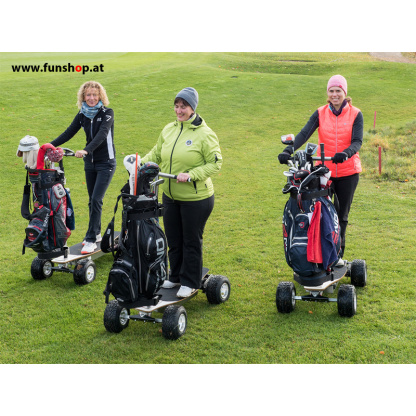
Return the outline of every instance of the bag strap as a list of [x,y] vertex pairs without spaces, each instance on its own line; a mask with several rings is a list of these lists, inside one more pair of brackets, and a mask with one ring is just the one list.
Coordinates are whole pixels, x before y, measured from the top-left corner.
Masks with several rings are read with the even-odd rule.
[[119,201],[123,194],[120,194],[117,198],[117,200],[114,209],[114,213],[113,217],[109,223],[105,232],[101,243],[101,247],[102,251],[107,252],[109,252],[105,250],[111,249],[111,252],[113,256],[114,259],[115,257],[114,232],[114,228],[115,216],[118,209],[118,205]]
[[30,196],[31,192],[31,186],[28,179],[29,172],[27,171],[26,179],[26,183],[24,187],[23,196],[21,207],[21,214],[23,218],[28,220],[30,219],[31,205],[31,200]]
[[330,191],[330,188],[322,190],[307,192],[302,192],[298,194],[292,194],[291,192],[291,197],[299,201],[299,199],[304,200],[309,200],[320,197],[331,196],[333,191]]
[[329,198],[330,196],[331,200],[333,195],[334,197],[334,206],[337,213],[339,212],[339,200],[335,191],[333,188],[330,188]]

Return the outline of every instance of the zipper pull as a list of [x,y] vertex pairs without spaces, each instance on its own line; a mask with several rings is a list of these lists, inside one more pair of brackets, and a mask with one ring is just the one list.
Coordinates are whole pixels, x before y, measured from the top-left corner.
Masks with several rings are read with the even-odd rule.
[[150,255],[150,245],[153,239],[154,235],[155,234],[151,233],[148,239],[147,244],[146,256],[149,257]]

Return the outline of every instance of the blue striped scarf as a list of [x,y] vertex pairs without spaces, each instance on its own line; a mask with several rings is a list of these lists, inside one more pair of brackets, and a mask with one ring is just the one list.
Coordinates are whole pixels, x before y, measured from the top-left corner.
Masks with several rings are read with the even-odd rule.
[[83,114],[87,117],[91,119],[93,119],[96,115],[99,110],[103,105],[102,101],[100,100],[98,104],[96,106],[92,107],[88,106],[85,101],[82,103],[81,112]]

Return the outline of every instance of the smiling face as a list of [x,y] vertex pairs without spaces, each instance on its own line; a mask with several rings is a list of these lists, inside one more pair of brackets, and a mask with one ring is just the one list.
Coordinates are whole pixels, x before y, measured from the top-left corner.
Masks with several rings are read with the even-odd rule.
[[194,111],[191,106],[184,102],[184,101],[180,99],[178,100],[177,100],[174,106],[175,111],[177,118],[177,120],[181,122],[189,120],[194,113]]
[[98,104],[98,103],[100,99],[99,92],[97,88],[87,88],[87,89],[84,94],[84,100],[89,107],[93,107]]
[[336,110],[338,110],[341,106],[346,96],[342,88],[338,87],[330,87],[327,92],[328,98],[331,103]]

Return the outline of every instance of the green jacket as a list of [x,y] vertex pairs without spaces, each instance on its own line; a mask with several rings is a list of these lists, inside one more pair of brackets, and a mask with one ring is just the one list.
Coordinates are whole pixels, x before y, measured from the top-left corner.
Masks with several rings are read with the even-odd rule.
[[195,114],[191,119],[185,122],[176,121],[168,124],[162,131],[153,149],[141,159],[142,164],[150,161],[159,164],[161,172],[173,174],[186,173],[190,175],[193,182],[177,183],[175,179],[165,179],[165,183],[161,185],[163,192],[172,199],[186,201],[195,201],[205,199],[214,194],[214,188],[210,176],[219,171],[222,165],[222,157],[218,139],[216,135],[199,115]]

